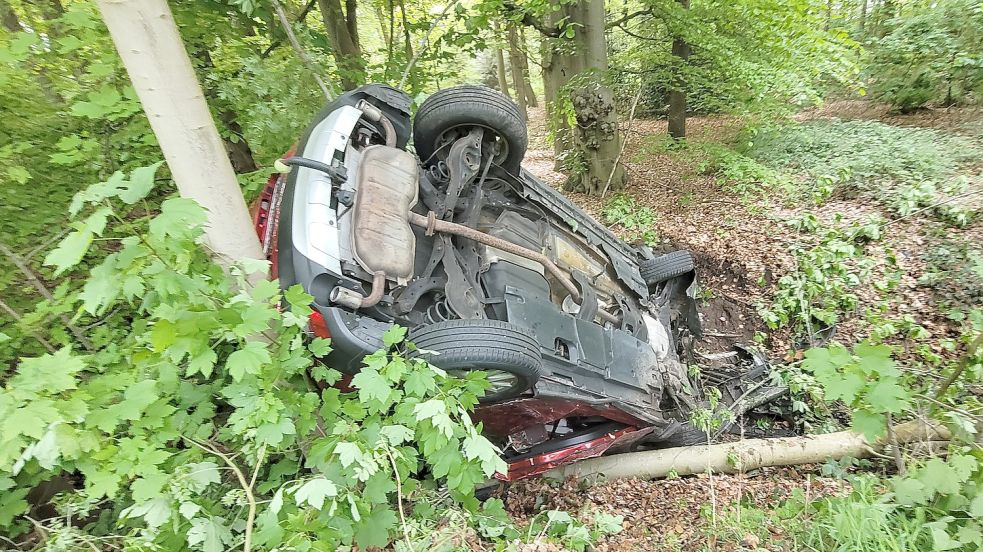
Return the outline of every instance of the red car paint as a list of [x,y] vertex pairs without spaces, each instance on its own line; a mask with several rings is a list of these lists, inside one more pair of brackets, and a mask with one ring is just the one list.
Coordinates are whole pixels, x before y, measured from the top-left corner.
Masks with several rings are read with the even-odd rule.
[[557,467],[581,460],[601,455],[617,443],[630,437],[635,433],[648,433],[648,431],[641,432],[632,427],[626,427],[587,442],[574,445],[555,451],[545,453],[513,462],[508,464],[508,470],[506,474],[496,473],[494,477],[502,481],[512,481],[540,474]]

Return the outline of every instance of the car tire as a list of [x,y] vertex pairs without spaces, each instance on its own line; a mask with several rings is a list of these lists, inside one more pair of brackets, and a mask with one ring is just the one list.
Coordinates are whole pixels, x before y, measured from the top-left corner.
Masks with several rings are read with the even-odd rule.
[[423,102],[414,118],[413,135],[417,154],[425,165],[440,148],[442,139],[448,131],[469,126],[480,126],[495,132],[501,141],[504,150],[495,162],[513,174],[518,174],[528,143],[527,127],[516,104],[503,94],[488,87],[471,85],[461,85],[437,91]]
[[[425,358],[438,367],[451,373],[481,370],[488,371],[490,380],[497,379],[498,384],[487,391],[480,402],[491,402],[514,398],[534,386],[541,376],[542,368],[542,358],[537,340],[526,330],[504,321],[478,319],[480,320],[452,320],[435,323],[412,330],[409,334],[409,339],[419,349],[412,355]],[[428,354],[429,350],[439,354]]]
[[652,286],[686,274],[695,269],[695,264],[691,253],[687,250],[679,250],[651,259],[645,259],[639,263],[640,274],[647,285]]

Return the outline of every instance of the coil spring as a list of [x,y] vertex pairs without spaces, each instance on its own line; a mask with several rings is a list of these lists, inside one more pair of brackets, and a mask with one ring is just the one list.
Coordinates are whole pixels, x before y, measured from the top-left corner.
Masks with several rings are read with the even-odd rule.
[[426,321],[431,324],[438,322],[446,321],[455,318],[448,305],[447,304],[446,297],[441,297],[428,308],[425,314]]

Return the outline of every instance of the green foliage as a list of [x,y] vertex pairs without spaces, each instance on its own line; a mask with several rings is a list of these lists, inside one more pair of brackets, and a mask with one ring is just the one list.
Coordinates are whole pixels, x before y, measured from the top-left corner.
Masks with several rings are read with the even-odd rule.
[[853,353],[840,345],[833,345],[827,348],[816,348],[806,351],[803,367],[812,372],[823,387],[826,401],[842,401],[850,410],[853,429],[864,435],[868,440],[873,441],[882,436],[886,429],[887,416],[904,412],[911,401],[911,391],[902,385],[901,373],[893,361],[891,348],[885,345],[874,345],[868,342],[863,342],[855,346]]
[[701,173],[716,176],[724,190],[747,199],[754,197],[761,197],[770,192],[783,192],[792,185],[789,177],[736,150],[715,142],[701,142],[689,146],[701,159],[698,169]]
[[[54,354],[21,359],[0,392],[0,481],[5,488],[0,520],[9,535],[24,530],[25,493],[40,482],[65,473],[80,473],[83,484],[63,500],[74,516],[100,520],[79,528],[60,527],[78,545],[93,537],[123,543],[154,542],[171,549],[187,547],[216,550],[237,546],[254,527],[253,542],[266,548],[288,539],[295,544],[383,546],[399,532],[393,498],[440,482],[460,501],[471,495],[475,485],[506,466],[467,415],[487,385],[479,372],[459,380],[420,360],[407,360],[399,352],[406,330],[394,327],[384,336],[387,348],[366,358],[364,369],[352,379],[353,393],[328,386],[341,376],[333,369],[315,365],[311,351],[324,355],[329,344],[304,338],[311,298],[298,288],[286,291],[291,308],[278,310],[284,296],[276,282],[247,283],[248,272],[266,268],[262,262],[235,268],[228,275],[209,262],[199,247],[204,210],[186,199],[167,199],[154,219],[133,221],[128,206],[150,190],[144,184],[154,167],[93,186],[77,195],[73,205],[83,221],[47,259],[62,271],[83,258],[92,233],[117,242],[117,249],[97,265],[74,299],[80,312],[99,314],[112,310],[117,314],[93,336],[99,350],[83,355],[64,347]],[[255,520],[246,517],[243,507],[260,500],[270,503]],[[82,245],[69,255],[65,243]]]
[[801,190],[806,195],[820,201],[835,193],[860,192],[877,200],[900,216],[907,216],[920,209],[929,208],[931,213],[957,225],[967,225],[975,213],[957,201],[939,204],[942,199],[964,192],[967,182],[956,174],[961,165],[977,158],[983,151],[979,145],[968,139],[937,130],[899,127],[872,121],[814,121],[769,129],[756,134],[747,154],[767,166],[803,176]]
[[983,12],[975,0],[947,0],[931,5],[915,4],[906,9],[906,13],[889,22],[890,30],[885,36],[872,39],[867,70],[872,97],[890,104],[902,112],[908,112],[927,105],[953,105],[979,101],[983,93],[983,50],[979,47],[983,39]]
[[[654,16],[635,18],[612,30],[611,64],[615,71],[624,71],[619,78],[626,82],[640,74],[643,82],[641,112],[664,113],[670,88],[679,81],[686,91],[688,110],[699,113],[726,112],[786,112],[794,106],[818,102],[829,82],[853,87],[858,71],[858,46],[844,32],[824,32],[818,3],[800,0],[744,0],[737,2],[691,2],[687,11],[677,3],[644,3],[626,6],[624,13],[628,14],[647,7]],[[674,36],[682,37],[692,47],[688,63],[684,64],[670,52]],[[636,86],[623,86],[626,103]]]
[[[818,232],[818,239],[793,247],[796,264],[795,270],[779,279],[771,304],[759,306],[759,314],[773,330],[790,324],[795,332],[805,334],[810,340],[838,322],[842,314],[858,310],[859,302],[856,292],[858,287],[872,278],[877,261],[865,255],[868,241],[881,239],[882,220],[875,219],[862,224],[854,223],[843,229],[834,227],[820,229],[815,218],[801,217],[790,221],[791,226],[810,232]],[[889,254],[882,269],[887,271],[885,279],[874,281],[874,287],[883,292],[893,289],[898,283],[894,258]]]
[[612,196],[605,204],[601,211],[601,215],[605,223],[612,226],[620,226],[625,232],[627,241],[640,241],[648,245],[655,245],[658,241],[658,237],[654,227],[656,216],[652,210],[648,207],[639,206],[634,198],[625,193],[619,193]]

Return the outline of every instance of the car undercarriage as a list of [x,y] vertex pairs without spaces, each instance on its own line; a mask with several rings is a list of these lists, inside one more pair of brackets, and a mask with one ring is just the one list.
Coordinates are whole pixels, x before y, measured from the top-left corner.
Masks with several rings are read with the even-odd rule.
[[708,390],[720,398],[719,407],[740,415],[780,396],[785,389],[769,384],[767,361],[745,347],[697,373],[687,346],[701,336],[695,298],[697,283],[692,255],[682,250],[662,255],[623,242],[556,191],[520,167],[526,144],[525,125],[513,102],[491,89],[469,85],[445,89],[429,97],[411,118],[409,97],[385,85],[368,85],[340,96],[319,115],[295,148],[282,161],[291,171],[271,178],[256,208],[256,228],[284,288],[299,282],[314,299],[313,332],[332,339],[333,351],[323,362],[348,374],[357,372],[364,356],[382,347],[381,334],[394,323],[407,327],[416,352],[450,373],[483,370],[492,386],[472,416],[501,448],[510,470],[498,476],[505,481],[536,474],[566,463],[612,451],[707,439],[688,419],[695,410],[708,407]]

